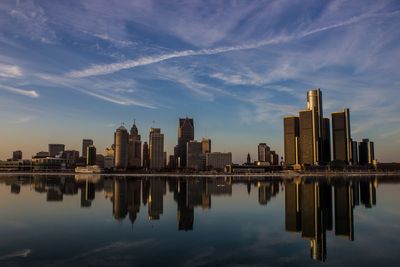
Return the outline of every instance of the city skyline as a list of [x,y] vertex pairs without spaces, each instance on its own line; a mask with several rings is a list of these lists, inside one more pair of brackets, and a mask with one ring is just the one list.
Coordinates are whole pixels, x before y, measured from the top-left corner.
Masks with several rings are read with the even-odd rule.
[[160,128],[165,135],[165,150],[172,156],[176,142],[177,118],[189,117],[195,120],[195,141],[204,137],[212,139],[213,151],[232,152],[234,162],[244,163],[248,152],[253,160],[257,157],[257,144],[266,143],[283,156],[283,118],[305,108],[304,98],[309,88],[321,88],[324,94],[324,116],[330,119],[330,114],[348,107],[351,111],[351,135],[354,140],[371,139],[376,146],[375,157],[382,162],[398,161],[400,108],[396,97],[400,83],[397,76],[399,49],[400,5],[395,1],[355,1],[350,3],[335,1],[324,3],[310,1],[295,3],[288,1],[241,3],[190,3],[138,1],[134,3],[119,1],[110,6],[101,1],[95,2],[1,1],[0,7],[0,119],[2,123],[0,159],[11,158],[13,151],[22,150],[24,158],[47,149],[48,144],[65,144],[67,149],[82,150],[82,139],[92,139],[98,152],[113,144],[113,133],[123,120],[130,126],[134,119],[145,142],[150,128]]

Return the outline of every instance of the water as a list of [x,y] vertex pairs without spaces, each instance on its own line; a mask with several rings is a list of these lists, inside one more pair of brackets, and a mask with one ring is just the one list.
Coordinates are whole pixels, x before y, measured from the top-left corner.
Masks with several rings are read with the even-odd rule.
[[400,177],[324,178],[273,179],[269,178],[148,178],[84,176],[7,176],[0,178],[0,266],[307,266],[314,265],[337,266],[399,266],[398,255],[400,248]]

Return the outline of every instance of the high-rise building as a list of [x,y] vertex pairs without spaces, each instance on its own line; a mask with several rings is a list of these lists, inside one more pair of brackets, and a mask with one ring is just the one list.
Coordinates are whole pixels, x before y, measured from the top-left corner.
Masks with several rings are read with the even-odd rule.
[[267,162],[271,163],[270,158],[270,147],[265,143],[260,143],[258,146],[258,161],[261,162]]
[[86,159],[86,163],[88,166],[95,165],[96,165],[96,150],[95,146],[91,145],[89,145],[88,147],[87,145]]
[[251,158],[250,153],[248,153],[246,162],[248,165],[251,164]]
[[164,134],[162,134],[160,129],[158,128],[151,128],[150,131],[149,137],[149,141],[150,169],[160,169],[164,168]]
[[332,113],[332,131],[333,137],[332,135],[333,141],[333,160],[338,161],[342,161],[348,164],[352,162],[352,144],[350,128],[350,114],[349,109],[345,109],[340,112],[336,112]]
[[124,170],[127,168],[128,164],[128,147],[129,135],[127,129],[123,126],[119,126],[121,127],[117,128],[114,134],[114,148],[115,146],[114,155],[114,165],[116,169]]
[[141,167],[141,137],[138,132],[138,129],[135,123],[134,123],[131,129],[129,137],[128,150],[128,167],[133,168],[137,168]]
[[205,153],[210,153],[211,151],[211,139],[203,138],[201,142],[202,144],[202,151],[205,155]]
[[304,110],[299,112],[299,131],[300,135],[299,138],[300,143],[299,148],[299,164],[308,165],[316,165],[318,162],[318,136],[314,135],[318,132],[315,131],[315,127],[318,123],[316,110]]
[[358,165],[359,163],[358,149],[358,145],[357,141],[352,141],[352,162],[354,165]]
[[65,150],[65,145],[63,144],[50,144],[48,145],[49,153],[50,157],[54,157],[58,155]]
[[66,162],[66,166],[69,168],[73,168],[79,160],[79,151],[75,150],[65,150],[63,153],[62,158],[64,158]]
[[284,147],[285,159],[285,163],[289,165],[295,165],[299,163],[299,117],[295,116],[289,116],[284,118]]
[[22,160],[22,151],[20,150],[16,150],[18,151],[13,151],[12,158],[13,162],[14,161]]
[[187,146],[186,144],[190,141],[194,140],[194,123],[192,118],[185,117],[187,118],[180,118],[179,120],[178,135],[178,144],[176,149],[176,153],[175,155],[178,163],[177,165],[181,168],[185,168],[187,163],[186,158],[187,151],[186,150]]
[[91,145],[93,145],[93,140],[91,139],[83,139],[82,142],[82,157],[85,158],[86,158],[87,154],[87,147]]
[[202,142],[192,141],[191,141],[187,143],[187,163],[186,165],[188,169],[201,170],[205,169],[204,163],[205,165],[205,154],[203,153],[203,149]]
[[368,140],[370,139],[363,139],[362,142],[359,143],[359,164],[362,165],[371,165],[375,159],[374,152],[374,143],[370,141]]
[[331,151],[330,132],[330,120],[327,118],[323,118],[322,121],[322,134],[321,147],[322,145],[321,154],[321,158],[320,162],[325,163],[329,163],[331,160]]
[[277,151],[270,151],[270,164],[275,166],[279,165],[279,155],[275,152]]
[[150,160],[149,147],[147,142],[144,142],[143,147],[143,168],[148,169],[150,166]]

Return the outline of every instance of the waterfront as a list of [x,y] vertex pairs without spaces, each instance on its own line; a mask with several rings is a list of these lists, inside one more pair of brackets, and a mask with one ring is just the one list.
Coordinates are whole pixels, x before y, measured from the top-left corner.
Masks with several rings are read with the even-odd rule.
[[170,266],[303,266],[313,265],[346,266],[397,266],[397,253],[400,242],[398,238],[400,232],[399,177],[382,177],[378,176],[321,178],[221,177],[147,177],[56,175],[49,176],[35,175],[14,176],[0,177],[0,266],[7,266]]

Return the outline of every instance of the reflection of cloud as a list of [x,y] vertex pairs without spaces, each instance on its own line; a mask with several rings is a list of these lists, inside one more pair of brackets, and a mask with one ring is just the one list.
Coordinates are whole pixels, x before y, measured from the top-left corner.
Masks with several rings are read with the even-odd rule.
[[0,256],[0,260],[6,260],[11,258],[20,257],[26,258],[32,252],[31,249],[22,249],[24,250],[19,250],[11,253]]

